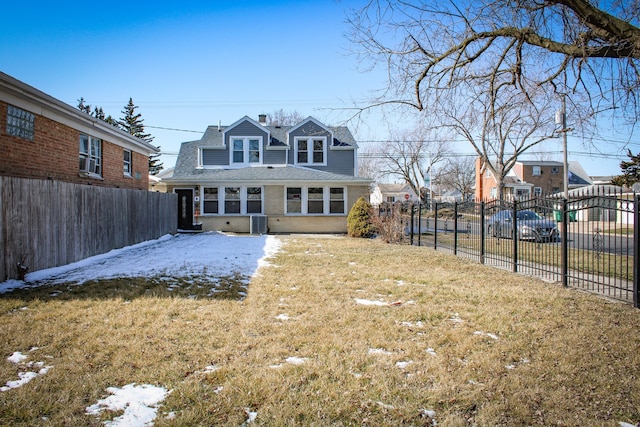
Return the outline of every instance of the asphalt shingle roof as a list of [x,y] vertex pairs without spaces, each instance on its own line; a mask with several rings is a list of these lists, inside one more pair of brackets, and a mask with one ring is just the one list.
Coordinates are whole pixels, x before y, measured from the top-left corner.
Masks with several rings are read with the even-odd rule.
[[[226,126],[208,126],[201,139],[182,143],[175,167],[173,176],[166,181],[183,182],[195,180],[200,181],[226,181],[241,182],[245,181],[278,182],[304,181],[308,182],[325,181],[363,183],[369,183],[367,179],[317,170],[310,168],[289,165],[285,166],[268,166],[237,168],[233,168],[222,166],[218,168],[198,168],[198,148],[225,148],[223,137]],[[357,148],[356,142],[348,128],[344,126],[328,127],[335,137],[331,143],[333,147]],[[264,126],[270,133],[269,147],[288,147],[287,138],[287,132],[294,126]]]
[[179,175],[174,175],[171,181],[192,181],[196,180],[199,182],[213,181],[218,182],[254,182],[259,181],[263,183],[275,182],[333,182],[367,184],[369,180],[364,178],[327,172],[298,166],[286,165],[288,166],[269,166],[251,167],[228,169],[193,169],[188,173],[182,173]]

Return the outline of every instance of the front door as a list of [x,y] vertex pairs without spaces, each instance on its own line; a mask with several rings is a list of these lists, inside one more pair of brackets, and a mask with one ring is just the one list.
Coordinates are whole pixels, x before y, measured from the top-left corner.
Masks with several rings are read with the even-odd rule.
[[193,229],[193,189],[176,189],[175,191],[178,195],[178,229],[187,230]]

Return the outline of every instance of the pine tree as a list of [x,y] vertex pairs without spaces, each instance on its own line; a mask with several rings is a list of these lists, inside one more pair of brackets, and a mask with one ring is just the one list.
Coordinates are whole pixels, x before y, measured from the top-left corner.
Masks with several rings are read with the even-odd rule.
[[92,105],[85,103],[85,100],[82,96],[78,101],[77,108],[82,111],[89,115],[112,125],[115,127],[119,128],[118,122],[110,115],[107,116],[102,108],[103,107],[94,107],[92,111]]
[[91,114],[91,106],[84,103],[86,102],[82,96],[79,100],[78,98],[78,103],[77,108],[82,111],[88,114]]
[[[133,102],[132,98],[130,98],[128,103],[122,111],[124,117],[117,122],[120,127],[128,133],[137,137],[149,143],[153,141],[154,137],[149,134],[144,133],[144,126],[142,116],[141,114],[135,111],[138,107]],[[155,175],[163,169],[163,164],[159,162],[159,154],[154,154],[149,157],[149,172],[151,175]]]
[[629,161],[621,161],[620,166],[622,173],[621,175],[615,177],[611,182],[615,185],[630,187],[634,184],[640,181],[640,154],[634,155],[632,153],[629,149],[627,155],[629,157]]

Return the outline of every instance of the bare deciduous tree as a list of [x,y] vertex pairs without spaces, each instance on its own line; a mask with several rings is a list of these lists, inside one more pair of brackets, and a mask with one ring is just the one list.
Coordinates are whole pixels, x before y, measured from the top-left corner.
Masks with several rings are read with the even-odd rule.
[[429,110],[461,82],[488,88],[491,103],[500,97],[500,85],[511,85],[528,98],[532,89],[542,88],[547,94],[566,94],[574,117],[587,117],[607,109],[614,109],[635,123],[640,117],[640,35],[638,1],[615,0],[596,4],[588,0],[437,0],[371,0],[363,8],[352,13],[349,21],[353,30],[350,36],[365,64],[386,64],[389,72],[389,88],[374,104],[393,102],[406,104],[421,110]]
[[383,168],[381,164],[382,159],[379,154],[380,150],[377,146],[367,146],[366,147],[360,148],[358,152],[358,174],[360,177],[369,178],[374,182],[379,181],[382,176],[382,170]]
[[302,114],[297,111],[292,111],[288,112],[282,109],[280,109],[270,113],[266,114],[267,124],[277,126],[293,126],[303,121],[307,117],[303,117]]
[[408,184],[417,195],[422,195],[421,190],[424,186],[435,165],[446,159],[451,153],[448,144],[437,138],[426,138],[425,130],[418,129],[408,132],[403,132],[393,137],[381,151],[382,163],[382,175],[400,178],[404,182]]
[[[467,85],[460,85],[451,98],[443,99],[435,111],[436,120],[440,120],[442,126],[468,141],[481,160],[482,172],[489,170],[495,177],[499,198],[504,199],[504,179],[522,155],[536,145],[555,136],[555,124],[550,101],[541,90],[530,90],[526,97],[513,86],[505,85],[493,92]],[[464,103],[458,100],[465,99]]]
[[449,159],[447,163],[438,173],[438,181],[441,187],[460,192],[463,201],[466,201],[474,193],[475,175],[475,159],[472,157],[458,157],[454,156]]

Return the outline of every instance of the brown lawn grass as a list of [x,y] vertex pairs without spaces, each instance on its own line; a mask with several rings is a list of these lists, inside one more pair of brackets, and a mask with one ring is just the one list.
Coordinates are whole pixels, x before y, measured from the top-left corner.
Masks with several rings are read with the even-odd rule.
[[[284,248],[251,282],[245,300],[215,299],[189,292],[163,292],[163,287],[134,280],[86,284],[82,288],[61,286],[58,295],[52,298],[50,289],[33,289],[0,297],[0,383],[18,378],[16,365],[5,360],[16,350],[28,354],[31,360],[43,360],[54,368],[22,387],[0,393],[0,425],[25,426],[99,425],[119,414],[107,414],[100,418],[85,414],[86,407],[107,396],[106,388],[134,383],[159,385],[172,390],[158,411],[155,426],[240,425],[247,420],[247,410],[257,412],[256,425],[433,425],[423,410],[434,410],[438,426],[493,425],[610,425],[640,422],[640,310],[591,295],[476,264],[426,248],[385,244],[375,240],[295,237],[282,237]],[[376,306],[358,304],[355,299],[399,304]],[[305,360],[300,366],[285,362],[290,356]],[[203,369],[212,364],[219,369],[207,374]]]

